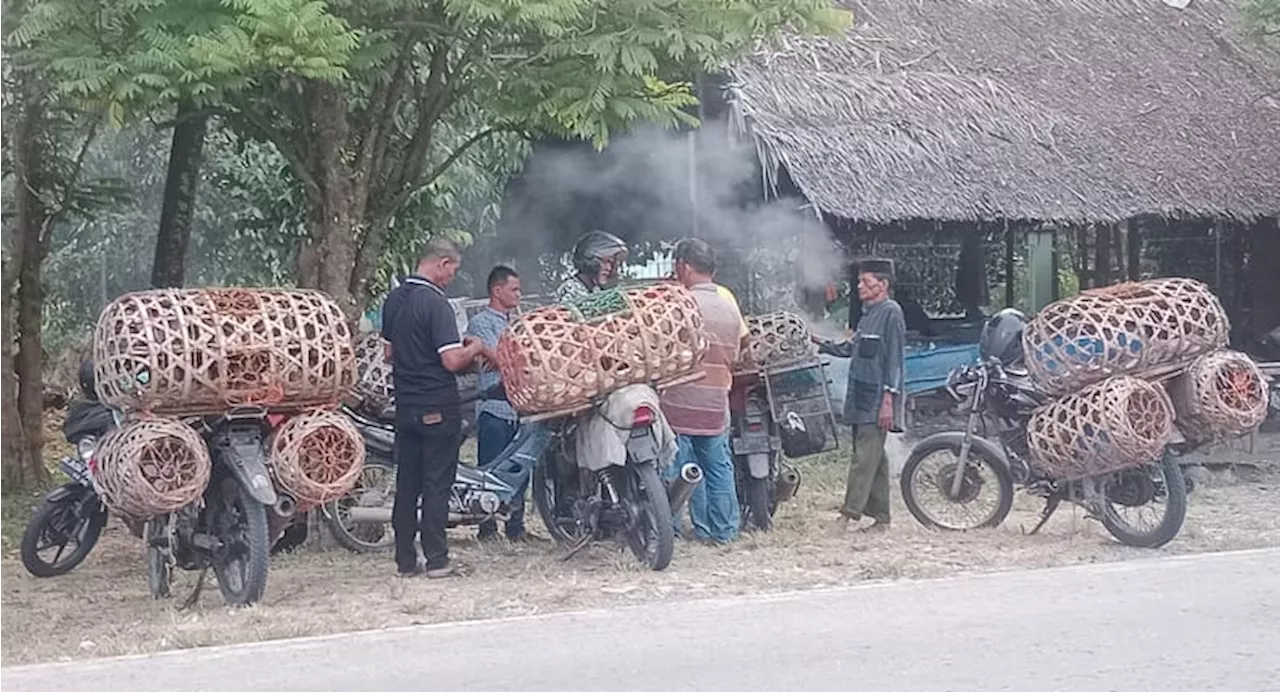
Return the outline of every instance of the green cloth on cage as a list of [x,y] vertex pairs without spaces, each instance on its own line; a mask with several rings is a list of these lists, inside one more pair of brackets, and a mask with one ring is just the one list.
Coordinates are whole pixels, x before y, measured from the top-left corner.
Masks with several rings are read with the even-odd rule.
[[630,306],[620,288],[612,288],[566,299],[563,304],[569,309],[575,320],[583,322],[589,322],[610,315],[626,311]]

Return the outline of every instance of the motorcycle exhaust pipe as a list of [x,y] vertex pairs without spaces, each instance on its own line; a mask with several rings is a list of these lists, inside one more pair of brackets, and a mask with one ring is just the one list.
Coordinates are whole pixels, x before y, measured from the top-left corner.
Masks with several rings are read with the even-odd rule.
[[357,523],[389,523],[392,519],[392,508],[383,506],[363,507],[357,506],[348,508],[348,515],[351,521]]
[[277,501],[273,507],[273,512],[282,518],[290,518],[297,512],[297,504],[295,498],[283,493],[278,495]]
[[680,470],[678,476],[668,484],[667,493],[672,514],[678,514],[687,502],[695,488],[703,479],[703,474],[699,466],[693,463],[686,463]]
[[780,503],[788,501],[794,497],[802,481],[802,477],[799,471],[793,467],[789,466],[785,466],[781,469],[775,484],[775,489],[774,498],[775,502]]

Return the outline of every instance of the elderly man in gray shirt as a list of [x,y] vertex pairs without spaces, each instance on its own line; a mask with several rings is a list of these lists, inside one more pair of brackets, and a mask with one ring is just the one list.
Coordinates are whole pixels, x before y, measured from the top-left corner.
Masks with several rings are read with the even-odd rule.
[[892,263],[887,260],[866,260],[859,264],[858,295],[865,308],[852,341],[837,343],[815,338],[822,353],[851,359],[844,412],[845,422],[853,425],[854,447],[844,500],[835,529],[837,534],[843,534],[850,522],[869,517],[874,520],[867,530],[886,530],[890,521],[889,467],[885,451],[885,442],[889,431],[901,431],[904,407],[903,383],[904,371],[905,324],[902,307],[889,296],[892,283]]

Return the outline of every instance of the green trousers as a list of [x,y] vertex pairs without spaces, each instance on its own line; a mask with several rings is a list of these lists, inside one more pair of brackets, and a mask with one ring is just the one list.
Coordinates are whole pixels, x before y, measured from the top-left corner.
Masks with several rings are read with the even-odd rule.
[[889,521],[890,515],[889,467],[885,450],[886,432],[873,423],[855,425],[853,432],[854,441],[853,458],[850,465],[845,497],[840,513],[856,521],[866,515],[880,521]]

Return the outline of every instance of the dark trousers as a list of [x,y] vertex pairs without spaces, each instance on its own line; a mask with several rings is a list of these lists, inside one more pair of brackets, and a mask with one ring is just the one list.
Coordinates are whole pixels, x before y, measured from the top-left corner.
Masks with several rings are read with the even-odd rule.
[[[477,453],[477,466],[483,469],[488,467],[514,438],[519,424],[488,413],[481,413],[477,416],[476,427]],[[509,503],[510,517],[506,524],[506,537],[514,539],[524,534],[525,496],[528,484],[527,479]],[[491,520],[480,525],[479,532],[482,537],[497,535],[496,521]]]
[[888,521],[890,517],[890,493],[888,460],[884,450],[887,434],[874,423],[854,425],[853,459],[850,464],[845,497],[841,512],[855,521],[867,515],[879,521]]
[[412,571],[418,565],[414,539],[420,534],[422,547],[428,569],[444,568],[449,564],[447,537],[448,503],[458,464],[461,441],[461,420],[458,411],[441,411],[419,407],[399,406],[396,415],[395,440],[397,473],[395,498],[392,521],[395,534],[395,558],[400,572]]

